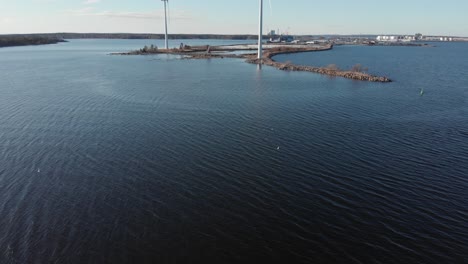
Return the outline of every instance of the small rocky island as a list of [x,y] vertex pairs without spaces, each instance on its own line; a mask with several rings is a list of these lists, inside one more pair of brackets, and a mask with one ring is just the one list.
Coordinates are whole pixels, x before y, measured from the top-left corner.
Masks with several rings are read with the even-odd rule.
[[[264,52],[262,58],[258,60],[256,51],[257,47],[249,44],[241,45],[211,46],[207,45],[201,46],[190,46],[181,44],[179,48],[167,49],[160,49],[152,45],[146,46],[142,49],[123,53],[114,53],[110,55],[148,55],[165,54],[180,55],[187,59],[200,59],[223,58],[244,58],[248,63],[265,65],[274,67],[280,70],[291,71],[298,71],[311,72],[336,77],[341,77],[355,80],[375,82],[392,82],[389,78],[382,76],[377,76],[367,73],[367,69],[357,64],[348,70],[339,69],[336,65],[330,65],[326,67],[316,67],[312,66],[296,65],[288,62],[284,63],[278,62],[274,60],[274,56],[284,54],[306,52],[328,51],[334,49],[332,44],[321,45],[281,44],[268,44],[264,46]],[[245,52],[241,54],[235,54],[240,51]],[[252,54],[247,52],[252,50]]]
[[56,44],[60,42],[67,42],[63,39],[62,39],[54,37],[49,37],[33,35],[0,35],[0,48],[3,47],[25,46],[30,45],[37,45]]

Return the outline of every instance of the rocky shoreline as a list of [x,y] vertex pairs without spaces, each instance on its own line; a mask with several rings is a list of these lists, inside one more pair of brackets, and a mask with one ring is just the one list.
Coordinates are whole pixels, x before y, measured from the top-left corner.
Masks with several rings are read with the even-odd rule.
[[311,66],[297,65],[290,63],[283,63],[275,61],[273,57],[277,55],[284,54],[307,52],[327,51],[333,49],[333,45],[329,44],[324,46],[316,46],[280,45],[265,50],[262,59],[258,59],[256,53],[248,54],[229,54],[224,52],[229,51],[243,50],[246,51],[256,51],[256,48],[250,48],[246,45],[238,49],[226,46],[219,46],[211,47],[207,45],[194,47],[184,46],[177,49],[159,49],[155,47],[146,47],[142,49],[134,51],[122,53],[114,53],[110,55],[145,55],[168,54],[184,56],[185,59],[200,59],[223,58],[241,58],[246,59],[246,63],[259,64],[270,66],[285,71],[299,71],[316,73],[336,77],[341,77],[360,81],[381,82],[391,82],[392,80],[383,76],[377,76],[366,73],[360,69],[348,70],[341,70],[336,67],[315,67]]
[[282,54],[295,53],[301,52],[322,51],[331,50],[333,47],[333,45],[329,45],[322,48],[316,49],[306,49],[302,50],[282,48],[276,50],[274,49],[266,51],[263,56],[262,61],[257,58],[252,58],[247,60],[248,63],[268,65],[276,68],[280,70],[289,71],[301,71],[317,73],[330,76],[337,77],[341,77],[355,80],[375,82],[391,82],[391,79],[383,76],[377,76],[366,73],[361,71],[355,70],[342,70],[335,68],[322,67],[318,67],[299,65],[295,65],[291,63],[286,63],[276,62],[273,58],[274,56]]

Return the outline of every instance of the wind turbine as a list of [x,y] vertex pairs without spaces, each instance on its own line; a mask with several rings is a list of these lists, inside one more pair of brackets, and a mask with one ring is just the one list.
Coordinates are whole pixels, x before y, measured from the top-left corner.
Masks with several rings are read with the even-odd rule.
[[261,61],[262,55],[262,51],[263,53],[262,46],[263,28],[263,0],[259,0],[259,27],[258,46],[258,59],[260,59]]
[[168,33],[167,16],[167,6],[168,0],[160,0],[164,2],[165,21],[165,48],[167,51],[168,47]]
[[[258,59],[262,59],[263,48],[262,44],[263,36],[263,0],[259,0],[259,27],[258,46]],[[272,7],[271,0],[269,0],[270,8],[272,11]]]

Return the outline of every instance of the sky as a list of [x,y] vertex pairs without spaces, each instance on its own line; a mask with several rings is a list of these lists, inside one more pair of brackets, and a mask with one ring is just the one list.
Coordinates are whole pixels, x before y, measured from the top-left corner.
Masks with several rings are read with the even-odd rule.
[[[300,0],[279,1],[275,0],[264,0],[264,31],[278,30],[282,33],[301,35],[342,34],[410,34],[468,36],[468,0],[425,1],[419,0],[336,0],[332,1]],[[112,33],[163,33],[164,29],[163,1],[159,0],[0,0],[0,34],[28,33],[79,32]],[[169,0],[169,32],[185,34],[258,34],[258,0]]]

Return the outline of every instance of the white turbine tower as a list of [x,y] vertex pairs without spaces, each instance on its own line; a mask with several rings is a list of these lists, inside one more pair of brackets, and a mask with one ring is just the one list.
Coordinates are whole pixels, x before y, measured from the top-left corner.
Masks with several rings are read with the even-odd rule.
[[259,27],[258,46],[258,59],[260,59],[261,61],[262,55],[262,47],[263,29],[263,0],[259,0]]
[[167,16],[167,4],[168,0],[160,0],[164,2],[165,21],[165,49],[168,49],[168,33]]
[[[259,27],[258,46],[258,59],[262,59],[263,48],[262,44],[263,36],[263,0],[259,0]],[[269,0],[270,8],[272,13],[272,7],[271,0]]]

